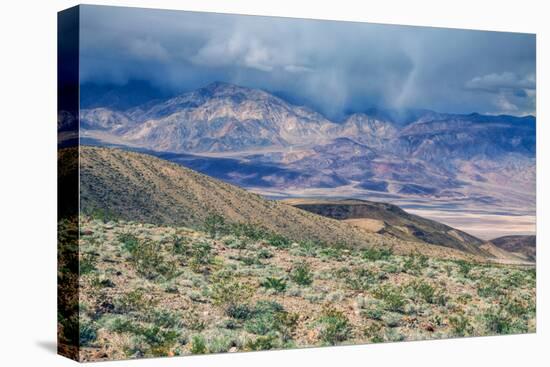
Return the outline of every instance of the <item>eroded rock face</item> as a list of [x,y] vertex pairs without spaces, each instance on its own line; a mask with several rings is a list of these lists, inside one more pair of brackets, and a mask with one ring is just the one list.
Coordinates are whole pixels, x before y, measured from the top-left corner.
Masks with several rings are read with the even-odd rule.
[[460,115],[418,110],[401,117],[377,109],[351,115],[346,120],[337,123],[308,108],[294,105],[265,91],[217,82],[197,90],[164,100],[151,102],[125,110],[101,107],[81,111],[81,126],[84,138],[93,138],[95,143],[128,146],[173,153],[164,157],[207,174],[247,188],[269,188],[281,191],[321,188],[346,188],[360,192],[379,192],[404,196],[435,198],[457,198],[504,205],[511,199],[514,205],[533,206],[535,181],[536,122],[534,117],[488,116],[478,114]]

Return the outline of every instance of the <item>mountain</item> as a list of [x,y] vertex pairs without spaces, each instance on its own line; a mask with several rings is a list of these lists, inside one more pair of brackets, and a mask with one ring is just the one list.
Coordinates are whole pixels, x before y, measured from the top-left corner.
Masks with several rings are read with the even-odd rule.
[[348,200],[289,199],[284,201],[301,209],[330,218],[341,220],[377,233],[388,234],[407,241],[417,241],[449,247],[468,252],[483,254],[479,247],[485,242],[475,237],[438,222],[408,213],[396,205],[362,200]]
[[[279,201],[267,200],[258,195],[175,164],[149,155],[118,149],[80,146],[80,208],[84,214],[105,213],[119,219],[166,225],[184,225],[190,227],[201,227],[209,215],[216,214],[223,216],[230,223],[249,223],[295,240],[316,240],[329,244],[345,244],[352,247],[379,246],[391,247],[398,253],[408,253],[416,251],[438,257],[479,257],[484,254],[473,247],[464,251],[418,241],[406,241],[392,235],[375,233],[347,223],[315,214]],[[65,178],[60,177],[61,184]]]
[[536,169],[535,163],[536,141],[536,121],[534,117],[495,116],[475,114],[462,115],[421,110],[398,111],[373,109],[351,115],[341,122],[335,122],[308,108],[294,105],[266,91],[216,81],[206,87],[161,100],[154,100],[128,108],[116,108],[109,104],[81,110],[81,140],[86,143],[148,150],[206,174],[272,197],[321,196],[365,198],[370,197],[403,205],[407,200],[411,207],[421,204],[456,208],[465,212],[470,210],[521,215],[534,215]]
[[505,236],[494,239],[489,242],[498,248],[506,251],[511,253],[520,255],[526,259],[535,262],[536,260],[536,236],[532,235],[515,235],[513,236]]

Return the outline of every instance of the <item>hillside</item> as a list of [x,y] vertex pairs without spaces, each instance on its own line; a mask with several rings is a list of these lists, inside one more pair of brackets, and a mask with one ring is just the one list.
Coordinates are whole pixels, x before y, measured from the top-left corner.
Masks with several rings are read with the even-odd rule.
[[505,236],[490,240],[490,243],[502,250],[516,254],[522,256],[528,260],[532,261],[536,261],[536,236],[532,235],[517,235],[513,236]]
[[430,256],[462,258],[482,254],[472,247],[470,254],[450,248],[411,241],[405,241],[392,236],[374,233],[340,221],[317,215],[281,202],[267,200],[258,195],[177,165],[145,154],[130,152],[123,150],[82,146],[80,152],[81,172],[81,209],[83,213],[94,214],[100,213],[110,217],[149,223],[195,227],[202,227],[209,216],[216,214],[221,215],[229,223],[247,223],[294,240],[309,240],[354,247],[377,246],[392,247],[397,253],[408,253],[418,251]]
[[346,221],[360,227],[369,229],[377,233],[386,233],[401,239],[409,241],[417,241],[449,247],[472,253],[484,254],[480,247],[483,241],[462,231],[453,228],[441,223],[408,213],[395,205],[362,200],[329,200],[307,199],[289,199],[284,202],[304,210],[330,218]]

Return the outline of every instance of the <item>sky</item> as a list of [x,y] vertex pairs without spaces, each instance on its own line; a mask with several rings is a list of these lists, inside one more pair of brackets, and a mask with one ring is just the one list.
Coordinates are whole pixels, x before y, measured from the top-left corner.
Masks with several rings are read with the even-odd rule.
[[535,114],[536,35],[527,34],[372,24],[368,23],[315,20],[97,6],[81,6],[80,77],[83,84],[124,86],[136,80],[150,84],[161,95],[177,94],[202,87],[214,81],[221,81],[269,91],[296,104],[309,106],[336,120],[352,112],[361,112],[373,107],[397,109],[428,109],[440,112],[505,114],[518,115]]

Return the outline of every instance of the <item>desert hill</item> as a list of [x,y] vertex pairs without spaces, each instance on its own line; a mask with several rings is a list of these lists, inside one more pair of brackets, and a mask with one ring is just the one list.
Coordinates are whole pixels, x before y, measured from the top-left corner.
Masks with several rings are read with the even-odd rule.
[[80,170],[81,178],[80,187],[81,209],[83,213],[92,214],[98,212],[106,213],[119,219],[166,225],[183,225],[191,227],[201,227],[208,216],[215,214],[221,215],[229,222],[237,223],[242,222],[249,223],[294,240],[313,240],[331,244],[343,244],[354,247],[379,246],[391,247],[398,253],[409,253],[417,251],[430,256],[447,257],[475,257],[482,261],[482,253],[473,246],[469,249],[464,247],[465,252],[451,248],[414,241],[406,241],[391,235],[375,233],[347,223],[308,212],[281,202],[268,200],[258,195],[164,160],[144,154],[109,148],[102,148],[81,146],[80,151]]
[[401,239],[409,241],[417,241],[449,247],[468,252],[481,254],[484,252],[480,248],[484,241],[469,234],[438,222],[408,213],[397,206],[392,204],[360,200],[330,200],[308,199],[289,199],[285,202],[307,211],[327,217],[344,221],[377,233],[386,233]]

